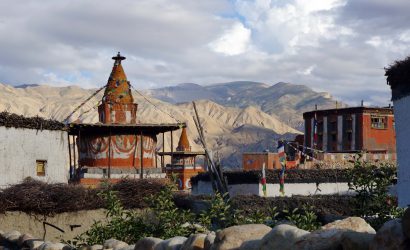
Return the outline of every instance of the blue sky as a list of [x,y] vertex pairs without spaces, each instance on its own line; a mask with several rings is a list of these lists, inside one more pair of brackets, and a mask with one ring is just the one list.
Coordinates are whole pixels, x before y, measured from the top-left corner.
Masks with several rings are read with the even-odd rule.
[[112,1],[90,0],[28,0],[24,1],[2,0],[0,4],[0,82],[11,85],[30,84],[47,84],[55,86],[77,85],[88,88],[103,86],[107,80],[112,64],[111,58],[118,50],[127,57],[124,67],[130,81],[139,89],[153,88],[188,82],[192,82],[205,85],[220,82],[243,80],[259,81],[273,84],[281,81],[306,85],[318,91],[325,91],[340,99],[352,104],[359,103],[362,98],[369,104],[386,105],[390,98],[390,91],[385,82],[384,68],[397,59],[401,59],[409,54],[410,30],[409,25],[410,1],[404,0],[383,1],[379,0],[254,0],[209,0],[203,1],[181,0],[124,0]]

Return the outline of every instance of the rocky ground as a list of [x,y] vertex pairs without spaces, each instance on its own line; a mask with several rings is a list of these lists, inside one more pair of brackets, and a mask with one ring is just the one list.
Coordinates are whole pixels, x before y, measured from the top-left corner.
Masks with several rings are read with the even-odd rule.
[[[162,239],[151,237],[142,238],[134,244],[130,244],[114,239],[107,240],[101,245],[86,246],[79,248],[85,250],[110,249],[115,250],[186,250],[242,250],[303,249],[322,250],[329,249],[358,250],[365,249],[410,249],[410,214],[409,209],[402,219],[396,219],[386,222],[377,232],[360,217],[350,217],[324,225],[321,229],[311,232],[306,231],[286,223],[277,225],[273,228],[260,224],[250,224],[230,227],[219,231],[192,235],[187,238],[178,236],[168,239]],[[31,235],[13,231],[5,233],[0,231],[0,249],[26,249],[49,250],[60,250],[71,249],[70,247],[61,243],[44,242],[40,239],[35,239]]]

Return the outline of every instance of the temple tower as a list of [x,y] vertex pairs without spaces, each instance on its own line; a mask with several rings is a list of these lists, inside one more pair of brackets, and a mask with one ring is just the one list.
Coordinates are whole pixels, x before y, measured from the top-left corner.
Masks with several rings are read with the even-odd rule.
[[191,188],[190,178],[196,175],[200,172],[204,172],[204,168],[200,166],[197,166],[196,157],[199,155],[204,155],[204,152],[192,152],[187,133],[185,126],[182,130],[178,144],[175,152],[170,152],[158,153],[161,155],[171,155],[171,164],[167,164],[166,169],[167,176],[176,175],[178,183],[178,188],[181,190],[186,190]]
[[138,105],[134,103],[133,97],[131,92],[130,83],[127,79],[126,75],[121,64],[121,61],[126,59],[125,57],[121,56],[119,52],[118,52],[117,56],[111,58],[115,61],[105,89],[104,95],[102,99],[102,104],[98,107],[99,117],[99,122],[107,124],[131,124],[136,123],[136,114]]

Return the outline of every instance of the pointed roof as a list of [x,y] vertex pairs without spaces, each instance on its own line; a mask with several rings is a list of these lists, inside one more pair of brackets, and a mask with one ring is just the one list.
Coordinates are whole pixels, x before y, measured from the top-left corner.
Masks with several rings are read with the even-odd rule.
[[190,152],[191,150],[190,145],[187,134],[186,129],[186,127],[183,127],[182,130],[179,142],[178,143],[178,147],[175,149],[178,151],[183,151]]
[[115,61],[110,75],[108,81],[104,94],[103,98],[103,102],[125,104],[129,104],[134,102],[130,88],[130,84],[127,80],[126,75],[121,64],[121,61],[126,59],[125,57],[120,55],[120,52],[118,52],[117,56],[111,58]]

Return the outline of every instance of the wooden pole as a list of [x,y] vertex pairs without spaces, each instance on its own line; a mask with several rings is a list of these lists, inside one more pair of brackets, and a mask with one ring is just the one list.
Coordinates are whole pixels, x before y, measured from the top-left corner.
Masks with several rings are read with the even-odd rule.
[[72,169],[73,174],[70,172],[70,179],[73,179],[75,171],[74,167],[72,165],[71,152],[70,137],[69,133],[67,133],[68,141],[69,158],[69,168],[71,172]]
[[174,168],[173,161],[174,161],[173,154],[173,132],[171,129],[171,162],[170,167],[171,165],[171,170],[173,173]]
[[[73,163],[74,169],[76,169],[76,138],[77,137],[73,136],[73,158],[74,156]],[[79,133],[80,135],[80,130]]]
[[108,147],[109,145],[108,150],[109,150],[108,155],[108,179],[112,178],[111,177],[111,127],[109,130],[109,143]]
[[161,167],[164,172],[165,167],[164,164],[164,160],[165,144],[165,135],[163,131],[162,136],[163,142],[162,149],[163,155],[162,153],[161,160]]
[[157,169],[158,167],[158,157],[157,150],[155,150],[155,165]]
[[[195,113],[194,121],[198,131],[200,138],[202,144],[204,149],[210,165],[209,170],[210,177],[212,182],[214,182],[213,177],[214,174],[215,176],[216,182],[216,186],[217,187],[213,186],[214,190],[216,188],[221,194],[227,193],[228,189],[227,188],[226,182],[222,180],[222,169],[218,169],[213,162],[209,152],[207,148],[203,130],[197,110],[195,102],[192,102],[193,104],[194,109]],[[226,198],[228,199],[229,197],[229,193]]]
[[143,135],[141,130],[140,139],[140,152],[141,150],[140,155],[140,179],[143,179],[143,149],[144,151],[143,142]]
[[137,134],[135,134],[134,141],[134,148],[133,157],[133,161],[132,165],[135,170],[136,170],[135,162],[137,147],[138,137],[137,139]]

